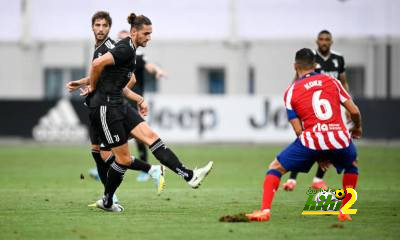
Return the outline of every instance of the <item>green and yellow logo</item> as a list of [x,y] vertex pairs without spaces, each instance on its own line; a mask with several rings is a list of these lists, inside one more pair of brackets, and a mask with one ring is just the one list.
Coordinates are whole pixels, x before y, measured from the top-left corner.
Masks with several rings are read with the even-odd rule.
[[[349,209],[357,200],[357,192],[352,188],[346,188],[346,191],[342,189],[311,189],[311,187],[306,191],[309,196],[303,209],[302,215],[324,215],[329,214],[338,215],[340,210],[344,214],[356,214],[357,209]],[[342,200],[343,200],[347,194],[350,194],[351,196],[350,200],[342,207]]]

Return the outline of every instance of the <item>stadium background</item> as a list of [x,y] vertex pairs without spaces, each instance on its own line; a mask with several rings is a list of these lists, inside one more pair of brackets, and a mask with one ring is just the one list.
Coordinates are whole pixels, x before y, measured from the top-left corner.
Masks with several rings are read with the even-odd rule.
[[[364,139],[358,142],[364,157],[365,184],[360,193],[379,194],[358,206],[366,209],[390,190],[393,194],[386,204],[395,204],[399,196],[398,180],[399,162],[398,142],[400,131],[397,121],[400,117],[400,26],[400,2],[395,0],[302,0],[204,0],[200,1],[156,0],[89,0],[85,1],[71,0],[0,0],[0,100],[0,154],[2,193],[5,198],[0,217],[0,238],[40,239],[101,238],[101,229],[83,229],[76,225],[67,235],[60,229],[46,227],[47,221],[61,221],[55,212],[45,214],[32,210],[30,203],[16,208],[8,206],[21,198],[42,195],[57,207],[68,198],[75,202],[69,205],[83,213],[78,217],[90,225],[93,219],[103,221],[93,210],[88,214],[92,219],[85,216],[87,198],[96,198],[101,190],[99,185],[86,181],[77,188],[73,179],[93,165],[88,154],[87,117],[81,98],[75,94],[70,95],[63,86],[68,82],[84,76],[87,72],[94,44],[90,21],[94,11],[108,10],[114,21],[109,37],[115,38],[118,31],[129,28],[125,17],[131,12],[147,15],[152,20],[154,33],[150,44],[143,50],[150,61],[162,67],[168,74],[167,78],[159,80],[150,75],[146,77],[146,98],[150,104],[149,124],[169,143],[178,144],[178,153],[187,158],[190,165],[202,164],[203,158],[216,158],[216,164],[226,168],[216,174],[203,195],[185,194],[177,180],[171,176],[168,187],[172,193],[163,200],[178,196],[202,199],[214,219],[213,211],[219,214],[218,204],[226,204],[222,211],[250,210],[259,204],[263,170],[279,149],[275,145],[290,142],[295,137],[287,123],[282,94],[294,76],[293,64],[294,52],[303,47],[316,48],[315,39],[319,30],[326,29],[332,31],[334,43],[332,49],[343,54],[346,62],[346,72],[351,92],[363,115]],[[364,233],[367,238],[376,234],[389,238],[398,238],[399,221],[397,215],[390,221],[380,214],[383,226],[373,227]],[[207,211],[201,208],[179,218],[165,213],[165,217],[174,219],[196,237],[203,237],[193,226],[199,223],[186,218]],[[157,203],[143,187],[138,186],[139,191],[123,186],[122,197],[131,202],[140,201],[131,196],[140,196],[148,201],[146,207]],[[292,198],[280,193],[277,200],[289,205],[293,211],[298,208],[292,201],[298,201],[302,205],[305,197],[299,193]],[[202,218],[204,228],[210,227],[209,237],[225,237],[217,225],[207,225],[208,219]],[[236,239],[253,236],[244,227],[225,228],[225,232],[237,232]],[[390,170],[383,181],[374,170],[383,168],[377,161],[386,161]],[[289,215],[290,220],[276,218],[278,223],[289,221],[288,226],[296,226],[298,213]],[[313,170],[309,177],[300,177],[300,190],[307,190]],[[332,170],[327,177],[328,182],[341,185]],[[61,227],[69,228],[74,225],[73,217],[63,220]],[[12,219],[8,224],[25,224],[23,229],[7,228],[6,219]],[[220,200],[221,195],[237,194],[242,197],[231,197],[229,203]],[[44,180],[48,189],[57,189],[52,196],[46,189],[38,191]],[[220,183],[232,181],[231,188],[222,191]],[[25,211],[39,214],[37,219],[26,218]],[[355,225],[343,231],[358,232],[359,226]],[[264,233],[254,225],[254,236]],[[388,181],[395,184],[391,189],[383,185]],[[177,210],[188,203],[182,201],[177,203]],[[157,239],[159,235],[153,233],[146,237]],[[70,212],[62,209],[61,213],[71,217]],[[53,169],[57,168],[69,169],[69,173]],[[173,238],[177,235],[168,233],[165,238]],[[240,175],[236,182],[230,174]],[[73,196],[62,193],[72,189]],[[275,203],[279,209],[284,211],[286,207]],[[280,236],[278,230],[272,230],[275,237]],[[314,220],[300,219],[314,225]],[[305,238],[305,232],[298,232],[298,236]],[[214,203],[209,203],[208,195],[213,197]],[[33,174],[24,169],[29,165]],[[225,145],[209,145],[220,142]],[[155,208],[154,212],[164,210]]]

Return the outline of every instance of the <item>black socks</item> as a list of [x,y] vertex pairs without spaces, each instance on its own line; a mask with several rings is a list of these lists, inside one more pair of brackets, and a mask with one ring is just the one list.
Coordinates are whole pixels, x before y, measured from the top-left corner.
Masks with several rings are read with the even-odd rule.
[[106,181],[104,194],[105,198],[103,199],[103,203],[106,208],[110,208],[113,203],[112,198],[117,188],[118,188],[122,181],[127,168],[123,165],[119,164],[118,163],[114,161],[110,166],[109,171],[108,169],[107,181]]
[[105,185],[107,177],[107,172],[109,167],[101,157],[100,152],[99,150],[92,149],[92,156],[96,163],[97,169],[99,176],[100,179],[103,184],[104,185]]
[[296,180],[298,173],[299,172],[293,172],[293,170],[290,174],[290,175],[289,179],[293,179]]
[[145,144],[139,141],[136,141],[136,144],[138,149],[139,159],[140,159],[145,162],[148,162],[147,153],[147,148]]
[[177,174],[181,176],[187,181],[191,180],[191,179],[193,175],[193,171],[189,169],[188,169],[182,164],[174,153],[163,143],[161,139],[158,139],[152,144],[149,147],[154,156],[164,165],[173,171]]
[[324,177],[325,173],[318,165],[318,169],[317,172],[315,176],[318,178],[322,179]]
[[146,172],[144,173],[148,173],[151,167],[151,165],[146,162],[136,158],[135,159],[132,155],[132,162],[128,168],[132,170],[136,170]]

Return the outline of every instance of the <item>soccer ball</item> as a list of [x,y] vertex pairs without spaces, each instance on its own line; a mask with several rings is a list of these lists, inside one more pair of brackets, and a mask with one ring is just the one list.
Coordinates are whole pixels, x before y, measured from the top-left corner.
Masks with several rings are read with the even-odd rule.
[[[326,200],[329,195],[331,195],[332,196],[331,201],[338,201],[338,199],[336,198],[334,193],[332,192],[320,192],[316,194],[315,194],[313,198],[314,199],[312,200],[317,202],[317,204],[322,200],[318,199],[321,197],[319,196],[325,196],[325,198]],[[325,204],[321,205],[324,206],[324,205]]]
[[338,189],[337,191],[336,189],[335,196],[336,198],[340,200],[342,200],[345,196],[346,194],[344,190],[342,189]]

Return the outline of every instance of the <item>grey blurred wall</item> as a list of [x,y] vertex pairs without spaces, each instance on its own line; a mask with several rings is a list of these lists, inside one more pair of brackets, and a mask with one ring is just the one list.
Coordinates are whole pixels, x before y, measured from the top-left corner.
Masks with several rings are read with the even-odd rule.
[[[203,94],[205,84],[200,72],[201,68],[207,67],[211,68],[216,67],[225,68],[226,76],[226,95],[248,95],[248,67],[253,66],[255,75],[255,94],[266,95],[277,95],[283,92],[294,76],[293,61],[295,51],[303,47],[315,48],[314,39],[272,39],[268,40],[239,41],[235,42],[220,40],[160,40],[152,41],[148,47],[143,49],[151,62],[156,63],[167,71],[168,78],[159,82],[159,94]],[[44,69],[49,68],[88,67],[93,47],[92,43],[88,41],[42,41],[27,45],[19,42],[0,42],[0,98],[20,98],[39,99],[44,96]],[[334,40],[333,50],[342,53],[345,58],[347,66],[363,66],[365,70],[365,79],[364,96],[369,97],[387,97],[387,64],[388,54],[387,47],[390,43],[391,71],[391,84],[390,92],[392,97],[400,97],[400,39],[366,38],[339,38]]]

